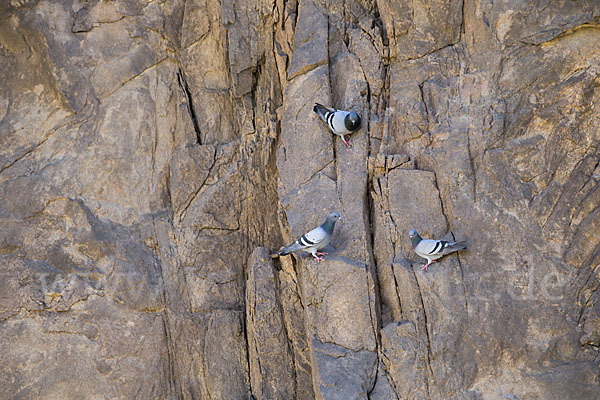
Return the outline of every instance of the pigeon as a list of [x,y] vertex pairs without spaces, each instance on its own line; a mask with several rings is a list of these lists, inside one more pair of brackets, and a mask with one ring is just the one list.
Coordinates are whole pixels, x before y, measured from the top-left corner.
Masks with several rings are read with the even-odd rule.
[[318,261],[325,260],[320,256],[328,254],[326,253],[317,251],[328,245],[331,239],[336,221],[342,219],[338,212],[331,212],[328,216],[325,222],[318,227],[301,236],[291,244],[283,248],[270,256],[274,258],[302,250],[311,254]]
[[328,124],[328,125],[333,132],[341,137],[346,147],[350,146],[349,142],[345,140],[345,135],[355,132],[361,127],[361,118],[356,112],[350,111],[344,111],[326,107],[316,102],[313,111],[318,114],[321,119]]
[[468,249],[465,242],[450,242],[442,240],[426,239],[422,239],[418,233],[414,230],[410,230],[409,234],[412,244],[413,249],[417,255],[428,260],[427,264],[423,266],[421,270],[426,270],[429,265],[445,255],[464,249]]

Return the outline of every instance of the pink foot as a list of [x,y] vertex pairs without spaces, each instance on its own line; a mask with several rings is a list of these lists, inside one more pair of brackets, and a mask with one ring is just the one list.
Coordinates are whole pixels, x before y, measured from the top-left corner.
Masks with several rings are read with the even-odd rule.
[[427,263],[427,264],[422,267],[421,271],[425,270],[426,271],[428,270],[428,266],[433,263],[437,261],[434,260]]
[[324,258],[320,257],[315,254],[314,257],[318,262],[323,261],[324,261]]
[[342,135],[342,139],[346,147],[351,147],[350,144],[350,142],[348,141],[346,141],[345,136]]
[[316,252],[316,255],[320,255],[323,256],[321,255],[326,255],[329,253],[323,252]]

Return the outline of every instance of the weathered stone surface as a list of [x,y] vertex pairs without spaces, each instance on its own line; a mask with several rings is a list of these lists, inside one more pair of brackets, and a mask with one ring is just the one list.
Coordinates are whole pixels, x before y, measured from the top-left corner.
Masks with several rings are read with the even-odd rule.
[[283,311],[283,316],[287,334],[293,353],[296,381],[296,397],[299,399],[310,399],[315,397],[313,386],[311,362],[305,323],[305,309],[299,293],[298,278],[294,269],[291,260],[281,259],[282,268],[278,275],[280,286],[280,298]]
[[307,330],[309,341],[313,371],[313,381],[316,397],[324,399],[365,398],[373,386],[377,369],[375,300],[374,285],[366,265],[341,257],[329,258],[327,269],[313,261],[308,262],[301,275],[302,299],[305,306]]
[[[485,33],[480,40],[467,40],[464,47],[460,44],[406,64],[391,75],[391,105],[397,113],[389,125],[404,128],[390,133],[382,144],[382,150],[406,152],[419,168],[432,170],[435,174],[443,212],[457,239],[469,238],[469,251],[459,253],[456,259],[461,261],[443,292],[464,295],[464,301],[445,295],[422,295],[428,324],[441,305],[469,326],[467,332],[439,319],[433,325],[445,325],[462,339],[453,346],[465,361],[435,360],[434,375],[459,364],[463,370],[463,382],[448,380],[446,389],[462,387],[485,398],[497,396],[543,397],[554,390],[563,395],[559,376],[565,377],[566,359],[577,359],[583,373],[580,387],[585,393],[591,381],[584,374],[596,375],[597,367],[590,363],[593,352],[577,346],[579,317],[557,316],[555,308],[578,310],[594,290],[582,280],[596,275],[577,271],[583,265],[593,266],[598,262],[575,260],[574,254],[589,254],[572,235],[578,230],[582,238],[594,223],[591,209],[586,209],[587,223],[573,216],[577,212],[574,207],[594,188],[590,183],[597,160],[597,142],[585,133],[595,131],[576,128],[570,121],[587,126],[594,113],[586,103],[597,96],[595,90],[584,89],[588,72],[577,72],[582,65],[595,70],[598,64],[587,59],[596,50],[584,50],[584,57],[569,57],[570,50],[585,49],[596,41],[596,30],[581,26],[541,46],[522,46],[504,51],[489,43]],[[390,279],[400,270],[393,266],[380,269],[382,296],[389,299],[387,317],[398,321],[405,304],[394,298],[401,290],[392,285],[399,284],[400,279]],[[485,16],[480,4],[470,5],[465,3],[466,29]],[[421,291],[441,290],[431,279],[433,274],[417,274]],[[492,376],[510,376],[513,385],[501,385]],[[530,339],[522,342],[514,338],[519,330]],[[579,19],[576,12],[565,18],[573,23]],[[543,319],[551,329],[544,331],[538,323]],[[385,261],[390,258],[389,245],[382,255]],[[567,95],[566,86],[581,95]],[[515,14],[517,10],[507,7],[502,12]],[[431,349],[436,347],[435,335],[431,335]],[[430,300],[446,298],[443,303],[433,304]],[[583,118],[578,110],[590,110]],[[442,271],[450,274],[456,266]],[[561,29],[553,25],[549,31]],[[560,348],[560,356],[552,348]]]
[[293,366],[280,303],[276,272],[269,254],[269,250],[265,248],[257,248],[252,254],[248,264],[249,268],[248,275],[246,296],[248,344],[250,363],[250,372],[252,392],[257,399],[288,399],[296,397],[294,390],[295,384]]
[[400,398],[423,399],[429,398],[428,390],[427,373],[423,359],[423,349],[425,345],[422,338],[417,335],[416,329],[413,323],[408,321],[400,323],[391,323],[381,330],[382,345],[382,359],[393,383],[395,391]]
[[395,1],[379,0],[377,4],[386,30],[388,39],[390,43],[391,55],[400,59],[410,59],[417,58],[436,51],[446,46],[452,45],[459,41],[462,24],[462,2],[449,0],[423,1]]
[[[586,399],[599,398],[600,174],[599,138],[600,4],[596,1],[394,1],[193,0],[37,1],[2,1],[0,8],[0,397],[27,399],[129,398],[196,399],[361,399]],[[333,209],[343,213],[324,263],[299,255],[272,260],[267,249],[275,249],[318,225]],[[413,227],[426,237],[466,239],[470,248],[439,260],[424,273],[406,235]],[[345,148],[312,111],[314,102],[357,110],[364,126],[350,137],[353,148]]]
[[297,76],[305,74],[319,67],[328,63],[328,18],[324,10],[320,9],[314,0],[309,0],[300,3],[298,7],[298,14],[296,26],[294,33],[293,51],[287,76],[287,80],[291,80]]
[[[42,399],[65,398],[93,398],[101,392],[103,396],[118,399],[125,399],[137,396],[159,398],[168,396],[169,387],[165,367],[167,363],[167,356],[163,322],[160,312],[140,312],[118,304],[106,296],[91,295],[65,312],[59,312],[39,309],[36,318],[29,318],[27,309],[7,320],[3,321],[0,330],[5,340],[10,340],[10,346],[4,345],[0,361],[3,371],[0,375],[0,395],[4,398],[38,398]],[[85,380],[86,384],[73,384],[81,379]]]
[[381,361],[377,373],[377,379],[373,388],[369,394],[369,399],[378,400],[395,400],[399,399],[390,381],[389,374],[385,371]]

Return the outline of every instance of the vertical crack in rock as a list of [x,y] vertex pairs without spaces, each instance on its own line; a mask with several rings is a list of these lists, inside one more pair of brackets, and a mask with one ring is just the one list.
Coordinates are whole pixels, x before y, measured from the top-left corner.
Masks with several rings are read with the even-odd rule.
[[440,203],[442,213],[445,219],[446,225],[446,231],[448,231],[450,227],[449,220],[444,204],[441,193],[439,184],[438,183],[437,175],[434,171],[433,173],[434,179],[435,188],[436,186],[438,196]]
[[287,343],[288,349],[291,359],[292,365],[295,366],[291,370],[293,377],[293,386],[294,396],[297,396],[298,392],[297,372],[295,367],[297,362],[295,353],[292,347],[292,339],[287,326],[285,322],[285,318],[283,305],[281,301],[281,295],[282,291],[279,276],[275,263],[279,262],[278,260],[274,260],[273,265],[273,273],[276,291],[277,295],[276,300],[278,305],[280,317],[283,322],[282,327],[284,334],[287,339]]
[[[367,265],[367,287],[370,287],[369,275],[373,281],[374,293],[373,305],[375,310],[372,310],[370,294],[368,291],[369,299],[369,309],[373,330],[373,334],[376,340],[377,349],[380,347],[380,343],[378,330],[380,318],[380,303],[378,283],[376,275],[377,266],[373,252],[374,247],[373,216],[372,199],[370,193],[370,189],[372,186],[372,175],[367,171],[364,183],[365,187],[363,198],[363,210],[365,230],[367,234],[367,241],[366,245],[369,258]],[[349,41],[345,16],[346,7],[346,3],[344,0],[343,9],[344,35],[346,48],[350,54],[357,58],[362,76],[367,88],[366,109],[366,113],[370,115],[366,119],[363,115],[363,121],[366,120],[366,125],[363,129],[366,131],[367,139],[367,160],[371,155],[370,124],[371,99],[370,92],[370,86],[363,67],[359,57],[354,54],[348,47]],[[331,73],[330,75],[330,88],[331,87]],[[335,156],[335,145],[334,147],[334,158]],[[379,355],[377,361],[379,364]],[[376,311],[374,316],[373,311]]]
[[[427,314],[427,310],[424,303],[423,293],[420,285],[419,280],[412,266],[411,267],[414,277],[419,293],[419,297],[423,312],[424,323],[427,342],[427,366],[432,378],[435,382],[436,378],[431,365],[432,353],[431,339],[430,336],[428,318]],[[429,379],[426,379],[425,382],[427,386],[427,391],[430,397],[431,396]]]
[[400,308],[400,312],[403,318],[406,319],[408,318],[404,311],[402,298],[401,297],[398,281],[396,274],[394,263],[392,263],[391,266],[392,272],[395,288],[395,292],[398,299],[398,303]]
[[465,0],[462,0],[461,5],[461,19],[459,31],[459,38],[456,44],[461,43],[466,32],[465,31]]
[[[177,379],[177,375],[175,371],[175,366],[173,344],[173,339],[171,334],[170,323],[168,313],[169,311],[166,309],[162,312],[163,326],[166,343],[167,351],[168,375],[168,379],[170,387],[170,391],[175,394],[178,398],[182,398],[182,393],[179,380]],[[161,269],[161,275],[162,273],[162,267]]]
[[457,259],[461,273],[461,280],[463,288],[464,299],[464,303],[466,312],[467,323],[468,321],[469,316],[468,299],[468,295],[464,277],[464,272],[459,253],[457,251],[456,253]]
[[[243,324],[242,331],[243,329],[244,340],[246,344],[246,367],[248,375],[248,389],[250,397],[254,397],[253,393],[254,391],[251,374],[252,370],[251,368],[250,353],[250,346],[257,347],[256,338],[252,343],[249,339],[248,331],[249,311],[247,305],[246,295],[244,294],[242,304],[244,315],[242,323]],[[257,362],[258,366],[258,370],[262,373],[262,369],[260,360],[260,356],[257,355],[255,358]],[[248,290],[247,286],[248,282],[247,276],[244,276],[244,291],[247,292]],[[256,305],[256,287],[253,291],[255,297],[254,306]],[[248,271],[248,264],[246,261],[245,271]],[[243,274],[247,275],[247,273]]]
[[423,86],[428,81],[426,80],[425,80],[418,85],[420,93],[420,99],[423,105],[425,113],[426,113],[426,119],[429,125],[430,122],[431,123],[429,115],[429,109],[427,103],[425,99]]
[[474,163],[474,157],[472,153],[471,145],[470,140],[470,131],[468,128],[466,132],[467,144],[467,148],[469,160],[473,178],[473,203],[476,204],[477,202],[477,175]]
[[184,73],[181,67],[177,71],[178,81],[179,85],[183,91],[187,100],[187,108],[193,125],[197,140],[197,144],[202,145],[202,135],[199,126],[198,121],[193,103],[193,98]]
[[171,214],[170,216],[173,221],[174,219],[174,212],[173,199],[171,189],[171,168],[169,167],[166,172],[165,177],[165,187],[167,199],[167,205]]
[[[168,379],[170,388],[170,392],[178,398],[183,398],[181,384],[177,371],[176,362],[176,346],[173,339],[171,331],[173,326],[170,316],[171,311],[169,301],[169,296],[167,288],[164,269],[162,263],[163,258],[167,259],[172,255],[164,255],[161,243],[163,238],[161,226],[168,225],[172,225],[172,220],[164,221],[161,216],[153,218],[152,224],[153,234],[157,241],[154,250],[157,266],[162,284],[161,287],[161,293],[164,310],[161,313],[163,329],[167,350],[167,357]],[[159,224],[158,230],[157,223]]]

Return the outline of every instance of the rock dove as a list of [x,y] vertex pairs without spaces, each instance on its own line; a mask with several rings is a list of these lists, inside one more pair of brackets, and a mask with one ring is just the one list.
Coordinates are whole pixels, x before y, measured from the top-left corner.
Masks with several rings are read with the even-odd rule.
[[324,259],[319,255],[325,255],[328,253],[317,252],[329,244],[334,228],[336,221],[342,219],[338,212],[331,212],[328,216],[325,222],[318,227],[301,236],[296,241],[271,255],[274,258],[302,250],[310,253],[319,261]]
[[426,270],[429,265],[445,255],[455,252],[462,249],[467,249],[466,242],[450,242],[442,240],[422,239],[418,233],[414,230],[412,230],[408,233],[412,242],[413,249],[417,255],[428,260],[428,263],[422,267],[422,270]]
[[333,132],[341,137],[346,147],[350,146],[346,140],[345,135],[355,132],[360,128],[361,122],[360,116],[355,112],[344,111],[326,107],[316,102],[313,111],[318,114],[321,119],[328,124],[328,125]]

